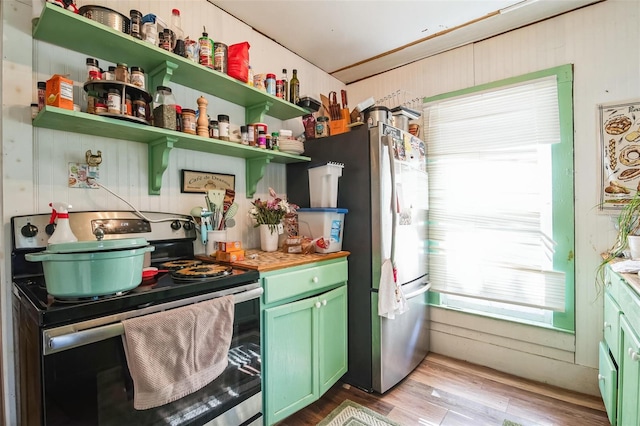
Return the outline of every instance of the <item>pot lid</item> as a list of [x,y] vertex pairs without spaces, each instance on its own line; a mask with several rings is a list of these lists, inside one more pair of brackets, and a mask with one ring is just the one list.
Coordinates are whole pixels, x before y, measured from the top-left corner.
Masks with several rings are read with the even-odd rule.
[[373,106],[363,111],[366,113],[376,111],[384,111],[389,112],[390,110],[388,107],[384,106]]
[[127,239],[107,240],[84,241],[49,244],[46,251],[50,253],[80,253],[97,252],[123,250],[138,248],[147,246],[149,244],[145,238],[125,238]]

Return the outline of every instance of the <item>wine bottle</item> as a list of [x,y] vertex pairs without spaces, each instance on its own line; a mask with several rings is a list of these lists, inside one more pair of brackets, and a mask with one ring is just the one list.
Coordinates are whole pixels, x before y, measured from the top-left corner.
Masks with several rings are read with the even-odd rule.
[[289,100],[289,85],[287,75],[287,69],[282,69],[282,74],[283,74],[282,78],[283,84],[283,100]]
[[297,104],[299,100],[300,95],[299,88],[299,81],[297,75],[297,70],[293,68],[293,74],[291,79],[289,83],[290,91],[289,101],[292,103]]

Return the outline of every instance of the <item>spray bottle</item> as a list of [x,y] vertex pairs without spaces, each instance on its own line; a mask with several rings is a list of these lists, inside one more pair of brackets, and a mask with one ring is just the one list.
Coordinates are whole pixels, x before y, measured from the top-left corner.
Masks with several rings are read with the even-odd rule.
[[74,242],[79,241],[70,228],[68,211],[67,209],[73,206],[58,202],[54,202],[49,204],[52,208],[52,213],[50,219],[50,225],[57,221],[57,224],[54,232],[49,239],[47,243],[52,244]]

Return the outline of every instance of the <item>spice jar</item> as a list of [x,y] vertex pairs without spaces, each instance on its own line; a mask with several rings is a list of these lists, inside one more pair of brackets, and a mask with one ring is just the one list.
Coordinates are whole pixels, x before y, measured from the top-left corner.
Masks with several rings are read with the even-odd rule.
[[95,91],[88,91],[87,94],[87,113],[94,114],[96,113],[95,108],[99,100],[99,96],[97,92]]
[[317,118],[316,122],[315,131],[315,136],[316,138],[325,137],[329,136],[329,118],[325,116],[322,116]]
[[183,129],[182,108],[180,105],[175,105],[176,125],[175,130],[182,133]]
[[41,110],[43,109],[45,105],[46,89],[46,82],[38,82],[37,84],[38,100],[38,109]]
[[210,120],[209,129],[211,139],[212,138],[219,138],[219,125],[218,121],[214,120]]
[[248,124],[247,127],[248,138],[249,146],[256,146],[257,142],[257,138],[254,132],[255,128],[253,124]]
[[182,111],[182,131],[189,134],[196,134],[196,119],[195,110],[183,108]]
[[99,80],[101,79],[101,75],[99,66],[99,62],[97,59],[91,58],[86,58],[86,66],[87,70],[88,80]]
[[165,86],[157,86],[156,93],[154,94],[153,107],[153,112],[154,126],[174,130],[176,130],[176,101],[170,87]]
[[277,151],[279,150],[279,132],[273,132],[271,135],[271,149]]
[[143,90],[145,89],[145,76],[144,71],[141,67],[133,66],[132,66],[130,70],[130,83]]
[[142,97],[138,97],[137,99],[133,100],[133,109],[132,107],[133,116],[140,119],[147,120],[147,105],[145,101]]
[[121,98],[120,91],[117,89],[113,88],[109,90],[107,96],[107,107],[108,113],[113,114],[121,114],[122,110],[121,109]]
[[249,135],[247,126],[244,125],[240,127],[241,131],[241,143],[244,145],[249,145]]
[[125,96],[125,106],[124,104],[125,110],[124,109],[123,113],[129,116],[132,116],[133,111],[132,104],[132,100],[131,95],[127,94]]
[[218,115],[219,137],[219,139],[227,141],[229,141],[229,116],[227,115]]
[[123,63],[118,63],[115,69],[115,80],[127,83],[130,81],[129,76],[129,72],[127,64]]
[[143,16],[141,12],[137,10],[132,9],[130,12],[130,35],[138,39],[142,39],[142,35],[141,31],[142,27],[142,20]]
[[266,149],[266,136],[265,131],[261,130],[259,132],[257,143],[257,145],[259,148]]
[[109,81],[113,81],[116,79],[115,76],[116,67],[114,66],[109,66],[108,69],[108,71],[103,73],[103,79]]
[[36,118],[39,112],[38,105],[37,103],[31,103],[30,106],[31,112],[31,116],[32,120]]

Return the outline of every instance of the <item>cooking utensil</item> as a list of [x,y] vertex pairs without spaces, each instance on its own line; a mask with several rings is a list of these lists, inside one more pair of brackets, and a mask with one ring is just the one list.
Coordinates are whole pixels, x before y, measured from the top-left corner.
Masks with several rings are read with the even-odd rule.
[[[227,222],[233,218],[237,212],[240,206],[236,203],[232,203],[224,214],[223,218],[219,226],[219,229],[223,229],[223,227],[226,227]],[[235,224],[235,220],[233,223]]]
[[347,94],[346,90],[341,90],[341,94],[342,106],[343,109],[348,109]]
[[167,273],[170,271],[166,269],[159,269],[156,267],[144,267],[142,271],[142,278],[145,279],[151,278],[161,273]]
[[141,283],[144,258],[144,254],[156,250],[143,238],[128,238],[130,239],[112,240],[87,241],[68,243],[52,244],[44,251],[26,254],[26,260],[34,262],[42,262],[46,286],[48,293],[55,297],[64,298],[92,297],[106,295],[110,295],[133,289]]
[[330,109],[329,104],[330,106],[330,101],[328,97],[322,94],[320,94],[323,111],[319,116],[328,116],[330,113]]

